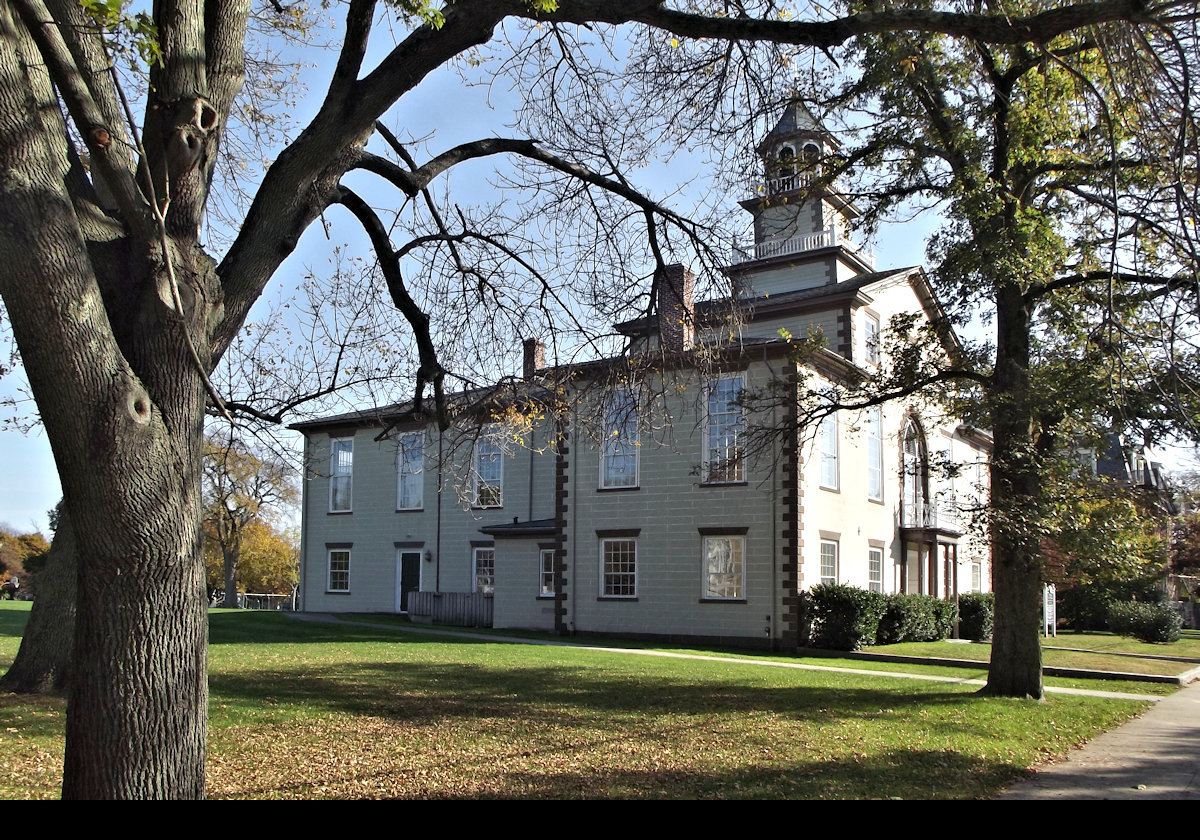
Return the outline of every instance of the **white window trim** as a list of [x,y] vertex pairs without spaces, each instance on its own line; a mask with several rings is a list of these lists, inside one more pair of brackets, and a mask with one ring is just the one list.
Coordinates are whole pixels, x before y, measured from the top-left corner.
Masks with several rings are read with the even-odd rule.
[[[344,437],[330,438],[330,457],[329,512],[334,513],[347,513],[353,511],[353,473],[354,437]],[[341,443],[349,443],[349,467],[344,473],[339,471],[339,467],[337,463],[337,446]],[[335,507],[335,489],[339,481],[345,479],[347,489],[346,496],[346,505],[342,507]]]
[[[602,438],[599,454],[600,459],[599,484],[600,489],[635,489],[640,487],[640,440],[637,409],[631,389],[619,389],[608,396],[602,409]],[[628,445],[632,448],[633,468],[632,483],[614,483],[608,472],[610,448],[620,445]],[[617,422],[610,422],[610,412],[616,406],[620,406],[620,411],[624,413],[625,417],[613,417]],[[630,440],[626,438],[617,431],[633,432]],[[624,401],[618,398],[619,393],[624,395]]]
[[538,597],[545,598],[550,598],[555,596],[554,581],[554,569],[555,549],[539,549],[539,592]]
[[[347,548],[327,549],[327,584],[326,591],[330,593],[350,593],[351,550]],[[338,569],[338,574],[345,574],[345,586],[334,588],[334,573],[333,563],[335,555],[345,555],[345,570]]]
[[[835,540],[823,539],[820,541],[819,560],[819,565],[818,569],[821,583],[830,583],[834,584],[838,583],[840,556],[839,542]],[[833,575],[831,579],[825,575],[825,553],[824,549],[828,546],[832,547],[833,555]]]
[[[397,495],[396,510],[424,510],[424,463],[425,431],[400,435],[397,444],[396,468],[397,472]],[[415,451],[417,456],[414,460],[417,464],[416,471],[406,470],[406,464],[411,463],[404,457],[406,452],[411,451],[406,449],[405,441],[411,438],[418,438],[419,442]],[[404,480],[406,476],[416,476],[415,504],[404,504]]]
[[[702,596],[705,601],[744,601],[746,597],[746,583],[745,539],[742,535],[724,534],[705,535],[702,539]],[[736,593],[732,595],[715,594],[710,584],[713,575],[728,575],[732,573],[714,573],[709,566],[709,548],[711,541],[723,540],[729,542],[732,557],[734,553],[733,546],[737,546],[736,553],[738,569],[736,573],[737,578]]]
[[[709,382],[705,394],[703,441],[704,450],[702,456],[704,484],[742,484],[746,482],[743,440],[745,433],[745,412],[743,406],[734,406],[730,411],[722,412],[722,416],[737,416],[738,420],[734,445],[735,454],[731,464],[728,458],[713,459],[714,452],[710,436],[712,427],[712,392],[721,382],[735,380],[739,382],[737,400],[745,392],[746,384],[744,374],[738,373],[719,377]],[[724,465],[725,470],[732,468],[732,474],[714,475],[714,471],[722,467],[718,465]]]
[[[472,550],[472,568],[474,581],[472,592],[486,594],[494,594],[495,582],[495,547],[477,547]],[[490,575],[480,575],[480,559],[490,554]]]
[[[874,592],[883,593],[883,586],[884,552],[882,548],[874,547],[868,548],[868,590]],[[871,566],[875,561],[875,555],[878,555],[878,565],[877,570]],[[878,574],[876,579],[876,570]]]
[[[612,537],[599,539],[599,591],[601,599],[626,600],[637,599],[638,585],[638,537]],[[608,591],[609,585],[609,573],[606,567],[606,546],[612,543],[630,543],[633,548],[633,577],[632,592],[616,594]],[[613,577],[625,577],[629,573],[623,571],[611,573]]]
[[[864,337],[864,359],[869,364],[878,366],[880,364],[881,340],[880,319],[875,315],[866,312],[865,318]],[[874,327],[874,336],[871,335],[871,327]]]
[[[830,413],[823,418],[818,428],[818,435],[817,446],[819,457],[819,482],[821,488],[836,491],[840,489],[840,430],[837,413]],[[827,442],[827,431],[832,426],[832,451],[826,448]],[[827,463],[832,465],[832,481],[828,481],[826,475]]]
[[[868,409],[867,428],[867,467],[868,473],[867,480],[868,496],[869,500],[879,502],[884,501],[883,431],[882,409],[876,406]],[[872,476],[874,476],[876,487],[872,488]],[[872,453],[872,443],[876,451]]]
[[[480,435],[475,443],[472,454],[472,473],[473,485],[472,506],[478,509],[496,509],[503,508],[503,493],[504,453],[503,448],[495,438],[495,429],[486,429],[481,431]],[[485,445],[495,448],[497,470],[496,483],[483,481],[480,469],[481,445]],[[484,503],[481,499],[481,487],[492,487],[496,488],[495,503]]]

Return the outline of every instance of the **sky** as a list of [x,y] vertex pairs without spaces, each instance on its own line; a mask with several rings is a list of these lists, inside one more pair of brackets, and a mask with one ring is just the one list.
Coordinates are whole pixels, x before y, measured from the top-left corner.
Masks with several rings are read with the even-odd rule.
[[[445,71],[432,75],[404,101],[405,127],[414,136],[437,129],[437,139],[431,146],[438,150],[491,133],[503,133],[503,124],[513,95],[501,88],[464,88],[454,72]],[[39,426],[24,434],[13,430],[0,431],[0,453],[9,467],[0,474],[0,522],[19,532],[40,530],[49,536],[47,513],[58,502],[61,491],[46,436]],[[936,215],[928,213],[917,218],[882,227],[873,244],[878,268],[911,266],[924,263],[925,242],[938,223]],[[299,248],[276,275],[283,286],[303,274],[306,266],[326,266],[333,246],[349,233],[351,226],[342,222],[332,228],[332,241],[326,241],[320,225],[313,225],[303,238]],[[301,126],[318,103],[332,69],[333,56],[329,53],[313,52],[296,56],[311,63],[303,76],[310,92],[301,98],[293,116]],[[663,166],[660,172],[647,171],[651,188],[668,194],[681,176],[675,163],[675,172]],[[0,400],[20,396],[21,380],[19,374],[0,379]],[[1187,452],[1171,452],[1167,461],[1187,467]],[[463,113],[471,113],[471,119],[462,120]],[[386,47],[386,38],[375,41]],[[394,192],[387,200],[396,200]]]

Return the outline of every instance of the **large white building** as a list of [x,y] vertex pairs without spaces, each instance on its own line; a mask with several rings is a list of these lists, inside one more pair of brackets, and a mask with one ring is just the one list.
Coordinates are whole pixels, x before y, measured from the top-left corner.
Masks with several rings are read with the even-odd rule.
[[[755,246],[733,256],[734,301],[693,301],[690,271],[674,265],[656,277],[656,316],[618,325],[629,340],[628,355],[567,367],[545,367],[538,342],[526,341],[523,382],[493,393],[461,395],[458,421],[445,431],[399,407],[341,415],[295,426],[305,434],[309,471],[304,490],[301,604],[308,611],[401,612],[510,628],[688,638],[789,648],[799,641],[798,593],[821,582],[847,583],[881,592],[917,592],[946,598],[990,587],[987,544],[971,535],[972,515],[986,494],[988,437],[914,398],[806,422],[806,395],[869,372],[885,361],[881,334],[896,314],[943,325],[936,299],[920,267],[879,272],[848,232],[855,208],[833,189],[813,189],[803,161],[826,155],[835,141],[796,103],[758,148],[768,175],[761,194],[742,203],[754,218]],[[788,336],[823,336],[825,348],[798,358]],[[952,355],[958,346],[948,327],[941,327],[942,351]]]

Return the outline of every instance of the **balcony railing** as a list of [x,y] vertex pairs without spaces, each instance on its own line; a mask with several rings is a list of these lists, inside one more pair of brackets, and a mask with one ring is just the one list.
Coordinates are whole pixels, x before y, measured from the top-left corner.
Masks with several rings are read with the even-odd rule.
[[832,226],[824,230],[785,239],[770,239],[757,243],[751,248],[741,248],[735,243],[731,257],[731,264],[734,264],[802,253],[841,245],[853,252],[869,265],[874,265],[874,254],[870,251],[862,248],[837,228]]
[[811,172],[803,172],[801,173],[791,173],[768,179],[765,184],[761,185],[756,192],[760,195],[774,196],[781,193],[806,189],[812,184],[813,176]]
[[935,501],[921,502],[904,502],[901,507],[901,527],[931,529],[962,533],[961,516],[955,499],[940,499]]

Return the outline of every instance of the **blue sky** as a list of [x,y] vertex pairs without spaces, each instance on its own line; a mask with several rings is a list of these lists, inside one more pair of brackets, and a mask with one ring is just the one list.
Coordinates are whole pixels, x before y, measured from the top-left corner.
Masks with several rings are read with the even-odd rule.
[[[404,101],[402,114],[405,131],[414,138],[436,130],[436,138],[429,146],[436,151],[490,134],[506,135],[504,128],[514,96],[502,88],[464,88],[456,74],[446,69],[430,77]],[[55,505],[61,493],[48,443],[39,426],[26,435],[16,431],[0,431],[0,450],[8,467],[0,476],[0,521],[19,531],[39,529],[48,534],[47,511]],[[938,220],[932,213],[882,228],[874,244],[878,268],[923,264],[925,242]],[[303,238],[300,248],[278,273],[277,280],[286,287],[290,278],[300,277],[305,267],[326,265],[332,246],[353,234],[352,224],[338,217],[331,228],[332,241],[327,241],[320,225],[314,225]],[[301,124],[318,102],[335,59],[331,52],[314,52],[302,57],[312,63],[304,77],[309,89],[292,116]],[[672,169],[651,167],[644,173],[651,188],[660,195],[669,193],[680,177],[678,161]],[[15,395],[21,383],[19,377],[9,376],[0,382],[0,399]],[[469,190],[465,197],[460,193],[457,200],[471,202]],[[378,202],[396,201],[394,192]],[[487,200],[481,192],[479,201]]]

